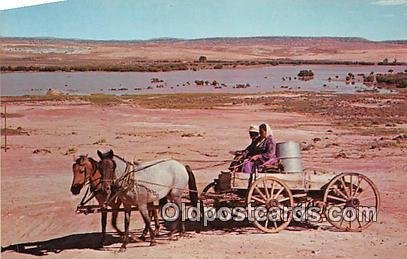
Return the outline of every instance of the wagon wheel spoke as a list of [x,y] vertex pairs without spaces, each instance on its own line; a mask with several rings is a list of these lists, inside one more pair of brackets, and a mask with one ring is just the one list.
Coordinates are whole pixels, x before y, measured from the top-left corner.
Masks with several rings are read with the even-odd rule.
[[353,188],[352,177],[352,173],[350,176],[350,180],[349,189],[350,193],[349,197],[353,197],[352,192]]
[[339,226],[342,226],[344,220],[345,219],[341,218]]
[[270,199],[273,199],[274,197],[274,196],[275,182],[273,181],[271,192],[271,196]]
[[365,197],[361,199],[359,199],[359,202],[366,201],[367,200],[374,199],[377,197],[375,196],[368,196],[370,197]]
[[331,199],[339,201],[346,202],[347,200],[342,198],[330,195],[326,196]]
[[353,197],[357,197],[356,194],[358,194],[359,188],[360,190],[360,185],[362,181],[362,180],[359,176],[358,178],[358,182],[355,190],[354,193]]
[[366,190],[362,190],[360,193],[356,193],[358,194],[353,197],[358,198],[360,199],[360,196],[364,196],[362,194],[366,192]]
[[265,200],[267,200],[267,198],[256,185],[255,187],[254,187],[258,194],[260,194],[261,197]]
[[359,226],[359,228],[363,226],[362,225],[360,222],[359,217],[356,218]]
[[341,207],[341,206],[345,206],[346,204],[346,202],[342,202],[344,203],[335,204],[334,206]]
[[[266,194],[266,200],[268,201],[270,199],[270,195],[268,191],[267,184],[266,186],[266,181],[263,181],[263,184],[264,190]],[[274,183],[273,181],[273,185],[274,187]]]
[[339,189],[336,185],[334,188],[335,192],[339,193],[343,198],[348,199],[348,196],[345,194],[340,190]]
[[349,198],[349,195],[346,189],[346,185],[344,181],[344,177],[342,178],[341,176],[340,181],[341,183],[345,192],[347,198]]
[[275,196],[272,197],[276,199],[277,199],[284,189],[285,188],[280,188],[278,192],[277,192]]
[[263,204],[267,203],[266,202],[265,200],[260,199],[255,196],[252,196],[251,199],[262,203]]
[[273,224],[275,229],[277,229],[278,228],[277,223],[274,219],[273,222]]

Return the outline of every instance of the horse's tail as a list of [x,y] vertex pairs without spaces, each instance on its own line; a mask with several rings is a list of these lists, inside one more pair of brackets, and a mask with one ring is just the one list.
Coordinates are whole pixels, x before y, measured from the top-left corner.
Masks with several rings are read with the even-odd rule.
[[191,206],[192,205],[196,207],[198,203],[198,195],[196,183],[195,177],[190,166],[186,165],[185,167],[187,171],[189,178],[188,182],[189,190],[189,194],[191,202]]

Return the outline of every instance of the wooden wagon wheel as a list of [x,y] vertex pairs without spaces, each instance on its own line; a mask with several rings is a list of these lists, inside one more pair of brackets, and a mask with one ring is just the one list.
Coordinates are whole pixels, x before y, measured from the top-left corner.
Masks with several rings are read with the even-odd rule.
[[[266,176],[260,178],[253,182],[247,196],[247,206],[249,212],[261,207],[266,208],[269,213],[260,219],[253,218],[253,224],[258,228],[264,232],[271,233],[276,233],[286,228],[289,224],[293,216],[291,210],[294,206],[293,196],[287,185],[279,179],[270,176]],[[278,217],[271,216],[273,213]],[[278,215],[274,213],[278,211]]]
[[204,210],[203,212],[204,206],[209,204],[213,205],[216,203],[216,199],[212,198],[209,198],[205,195],[210,194],[214,194],[215,192],[215,187],[216,183],[215,182],[211,182],[203,189],[199,196],[199,201],[201,205],[201,213],[203,216]]
[[363,175],[358,173],[342,173],[331,180],[325,191],[324,197],[325,209],[325,214],[327,221],[340,230],[349,231],[360,231],[370,226],[377,218],[380,206],[380,198],[378,189],[370,179]]
[[216,183],[214,182],[209,183],[206,187],[205,187],[201,193],[202,196],[202,194],[211,193],[209,192],[214,193],[215,191],[215,185]]

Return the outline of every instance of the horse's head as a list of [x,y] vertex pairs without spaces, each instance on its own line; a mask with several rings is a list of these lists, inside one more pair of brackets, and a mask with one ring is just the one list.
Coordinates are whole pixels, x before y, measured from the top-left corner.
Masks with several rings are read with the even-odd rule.
[[92,163],[92,159],[90,157],[89,159],[87,155],[81,155],[75,162],[72,167],[73,173],[73,179],[72,184],[70,189],[73,195],[78,195],[85,184],[88,180],[90,180],[93,174],[96,169],[94,163]]
[[102,189],[108,192],[112,191],[111,190],[111,187],[115,178],[116,163],[113,159],[113,155],[114,155],[112,150],[106,153],[103,153],[98,150],[97,153],[99,157],[101,160],[99,163],[99,167],[101,171],[101,173],[103,177]]

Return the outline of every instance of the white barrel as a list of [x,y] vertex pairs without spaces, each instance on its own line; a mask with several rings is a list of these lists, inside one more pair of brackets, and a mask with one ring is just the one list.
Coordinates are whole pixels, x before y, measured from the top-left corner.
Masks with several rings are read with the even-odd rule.
[[298,143],[291,141],[287,141],[289,142],[285,142],[277,143],[276,148],[276,154],[279,159],[285,173],[301,173],[303,170],[300,151],[300,146]]

